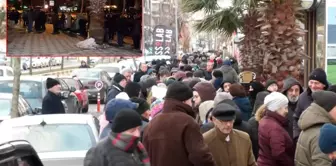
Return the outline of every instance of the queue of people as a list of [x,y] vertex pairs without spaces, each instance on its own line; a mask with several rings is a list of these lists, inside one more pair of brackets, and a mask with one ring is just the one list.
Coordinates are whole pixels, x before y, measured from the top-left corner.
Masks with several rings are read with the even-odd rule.
[[[193,60],[187,62],[186,59],[171,61],[168,65],[165,60],[156,60],[149,64],[141,63],[138,71],[134,73],[129,69],[124,69],[121,73],[117,73],[113,79],[113,84],[103,113],[100,117],[100,141],[97,146],[91,148],[87,154],[84,165],[88,166],[119,165],[190,166],[194,165],[207,166],[330,166],[335,166],[336,150],[336,96],[335,85],[329,85],[325,70],[317,68],[309,76],[308,87],[304,88],[294,77],[288,77],[284,82],[284,86],[280,87],[275,81],[271,80],[260,82],[253,80],[247,90],[240,83],[238,77],[239,72],[233,66],[234,60],[215,57],[205,60],[195,55]],[[51,81],[48,86],[52,93],[55,82]]]

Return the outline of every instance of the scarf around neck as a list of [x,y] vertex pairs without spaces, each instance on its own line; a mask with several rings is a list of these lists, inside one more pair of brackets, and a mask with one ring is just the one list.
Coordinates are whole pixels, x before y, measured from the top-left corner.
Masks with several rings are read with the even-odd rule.
[[143,166],[150,166],[150,160],[144,146],[143,145],[139,140],[139,138],[134,136],[121,133],[117,133],[111,132],[110,137],[114,146],[126,152],[131,153],[136,152],[138,155],[139,159],[142,163]]

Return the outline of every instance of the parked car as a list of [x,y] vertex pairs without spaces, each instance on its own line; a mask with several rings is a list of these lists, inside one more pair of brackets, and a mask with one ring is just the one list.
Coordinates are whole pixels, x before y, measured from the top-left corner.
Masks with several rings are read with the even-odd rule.
[[12,141],[4,142],[0,143],[0,153],[1,151],[0,158],[0,165],[3,166],[44,166],[37,153],[30,143],[28,141],[20,140],[14,140]]
[[0,124],[0,131],[7,134],[1,136],[0,140],[3,139],[4,141],[11,140],[26,140],[31,144],[38,154],[42,162],[46,166],[63,166],[67,165],[76,166],[83,166],[85,157],[88,150],[92,147],[96,145],[99,140],[98,133],[99,126],[97,126],[97,119],[90,114],[54,114],[52,115],[43,115],[27,116],[5,120]]
[[98,91],[95,86],[95,83],[100,80],[101,81],[103,82],[103,87],[100,91],[100,98],[102,103],[106,103],[107,96],[108,92],[112,85],[112,79],[107,72],[101,69],[89,68],[83,68],[79,69],[76,69],[72,72],[71,76],[76,77],[79,79],[80,79],[84,86],[85,86],[89,89],[87,89],[90,101],[96,101],[97,99]]
[[118,63],[110,63],[108,64],[99,64],[94,67],[94,68],[101,69],[107,72],[108,73],[110,77],[115,77],[113,76],[117,73],[120,73],[122,70],[121,64],[120,66]]
[[0,66],[0,77],[10,77],[14,76],[14,72],[12,68],[13,67],[7,66]]
[[82,113],[87,113],[89,109],[89,105],[88,90],[87,92],[88,87],[85,87],[79,79],[71,77],[59,77],[62,79],[71,87],[75,87],[76,89],[75,93],[79,101],[82,105]]
[[40,59],[33,58],[32,61],[32,67],[35,68],[41,68],[42,66],[42,61],[38,60]]
[[[10,119],[10,115],[12,99],[13,96],[12,93],[0,93],[0,122],[7,119]],[[25,99],[20,95],[19,97],[18,106],[18,115],[19,117],[27,115],[31,115],[35,112],[34,111]]]
[[[46,85],[46,79],[49,77],[43,76],[21,76],[20,81],[20,94],[26,99],[33,109],[41,109],[42,105],[42,101],[47,92]],[[63,99],[63,104],[67,113],[79,113],[81,110],[81,105],[78,100],[76,96],[73,92],[75,91],[75,88],[72,87],[72,88],[67,85],[62,79],[53,77],[51,77],[57,79],[61,84],[61,96]],[[12,93],[13,83],[13,77],[5,77],[1,78],[0,76],[0,92],[7,93]]]

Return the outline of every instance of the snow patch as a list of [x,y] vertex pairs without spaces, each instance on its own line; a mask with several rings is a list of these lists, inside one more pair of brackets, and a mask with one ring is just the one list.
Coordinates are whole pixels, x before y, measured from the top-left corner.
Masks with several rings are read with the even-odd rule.
[[89,49],[96,49],[100,46],[97,44],[96,43],[94,38],[90,38],[85,40],[84,40],[77,43],[76,45],[78,48]]

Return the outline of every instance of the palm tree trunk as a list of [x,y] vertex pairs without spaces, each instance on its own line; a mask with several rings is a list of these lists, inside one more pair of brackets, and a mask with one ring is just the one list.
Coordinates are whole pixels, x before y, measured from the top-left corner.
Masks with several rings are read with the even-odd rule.
[[64,57],[62,55],[61,64],[61,70],[65,69],[64,68]]
[[21,62],[21,58],[17,57],[19,58],[12,58],[14,62],[14,73],[13,90],[13,95],[12,99],[11,112],[10,114],[11,118],[14,118],[19,116],[18,105],[20,90],[20,79],[21,71],[20,66]]

